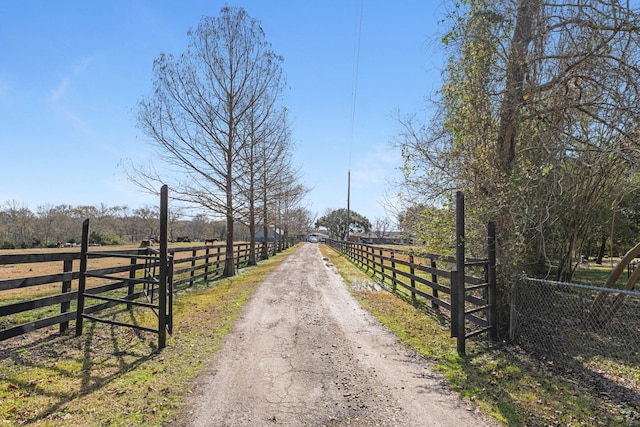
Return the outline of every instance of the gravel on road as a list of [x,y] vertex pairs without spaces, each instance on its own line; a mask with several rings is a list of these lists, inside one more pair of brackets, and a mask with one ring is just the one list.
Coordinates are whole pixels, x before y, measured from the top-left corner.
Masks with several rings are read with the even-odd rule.
[[431,371],[428,361],[407,348],[358,304],[336,271],[323,260],[317,244],[306,243],[289,256],[262,284],[247,304],[212,365],[199,376],[178,423],[183,426],[491,426],[499,425],[449,390],[444,379]]

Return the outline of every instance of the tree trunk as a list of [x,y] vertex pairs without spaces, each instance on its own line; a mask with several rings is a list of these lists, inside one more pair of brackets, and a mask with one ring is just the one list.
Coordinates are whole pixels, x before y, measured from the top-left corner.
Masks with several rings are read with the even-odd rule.
[[225,263],[223,273],[224,277],[231,277],[235,275],[234,252],[234,222],[233,215],[227,214],[226,219],[227,229],[226,238],[225,259]]
[[225,256],[225,264],[223,274],[226,277],[231,277],[235,276],[234,249],[234,220],[233,197],[233,169],[232,154],[234,150],[233,137],[234,134],[233,129],[234,120],[230,118],[229,123],[228,136],[228,151],[226,157],[226,178],[225,182],[226,188],[226,218],[227,226]]
[[256,257],[256,248],[255,250],[256,242],[256,227],[255,220],[254,203],[252,198],[250,201],[249,225],[250,243],[249,254],[248,265],[252,266],[257,264]]
[[263,226],[263,244],[261,252],[261,260],[265,260],[269,258],[268,243],[268,226],[265,221],[264,225]]
[[601,265],[602,263],[603,258],[605,254],[606,246],[606,236],[603,234],[597,256],[595,262],[596,264]]
[[262,208],[263,240],[263,244],[261,254],[261,259],[265,260],[269,258],[268,243],[268,216],[267,193],[267,183],[266,174],[263,174],[263,180],[261,192],[262,198]]
[[499,170],[507,176],[511,175],[515,160],[515,147],[518,135],[518,115],[522,105],[524,90],[525,77],[527,69],[526,65],[528,50],[535,31],[533,24],[543,4],[540,0],[520,0],[518,6],[515,26],[511,44],[511,50],[506,75],[505,92],[500,107],[496,151]]

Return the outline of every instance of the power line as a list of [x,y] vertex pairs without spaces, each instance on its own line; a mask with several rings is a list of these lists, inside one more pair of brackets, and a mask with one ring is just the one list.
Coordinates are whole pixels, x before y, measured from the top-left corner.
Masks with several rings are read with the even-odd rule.
[[361,0],[360,9],[359,22],[357,22],[357,36],[354,57],[354,67],[351,106],[351,121],[348,166],[350,171],[351,165],[352,150],[355,122],[355,114],[357,95],[358,84],[359,64],[360,50],[363,18],[364,0]]
[[355,121],[355,111],[357,95],[357,88],[359,69],[359,65],[360,47],[362,28],[364,0],[361,0],[359,21],[357,24],[358,29],[355,50],[353,82],[352,94],[350,139],[349,146],[348,169],[348,180],[347,203],[347,240],[349,240],[350,228],[350,175],[353,140]]

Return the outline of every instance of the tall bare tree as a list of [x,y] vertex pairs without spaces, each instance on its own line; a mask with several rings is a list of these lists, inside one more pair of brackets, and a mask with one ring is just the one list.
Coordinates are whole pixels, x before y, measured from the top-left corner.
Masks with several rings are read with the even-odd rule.
[[[260,25],[241,8],[223,7],[218,17],[203,17],[197,29],[189,32],[190,40],[188,49],[177,58],[163,53],[154,63],[155,81],[153,95],[142,100],[139,105],[138,123],[158,150],[158,157],[164,164],[162,174],[152,172],[150,179],[133,174],[134,181],[151,188],[160,181],[171,183],[173,198],[198,205],[226,218],[226,257],[224,274],[231,277],[235,274],[233,245],[236,210],[241,197],[237,194],[238,164],[243,148],[247,142],[240,130],[264,104],[264,99],[271,97],[281,84],[281,68],[282,58],[273,52]],[[172,184],[171,175],[178,177]]]
[[[281,110],[279,115],[270,123],[269,139],[263,139],[259,141],[260,146],[258,160],[259,170],[257,184],[259,223],[261,223],[265,244],[268,239],[270,225],[277,229],[278,209],[278,198],[284,185],[292,171],[291,154],[291,131],[287,123],[287,117],[286,110]],[[263,260],[269,257],[268,248],[264,244],[260,256]]]
[[239,188],[239,193],[243,196],[242,215],[238,218],[248,227],[249,233],[250,251],[248,261],[249,265],[256,265],[256,250],[255,252],[257,220],[259,216],[257,211],[260,199],[261,177],[269,173],[272,164],[280,161],[277,156],[284,156],[288,158],[290,146],[288,138],[282,138],[282,135],[288,135],[289,131],[286,116],[286,109],[278,109],[276,104],[278,92],[273,91],[273,97],[264,97],[264,101],[258,108],[252,109],[251,113],[243,127],[244,138],[246,142],[241,153],[241,160],[238,164],[239,171],[237,183]]

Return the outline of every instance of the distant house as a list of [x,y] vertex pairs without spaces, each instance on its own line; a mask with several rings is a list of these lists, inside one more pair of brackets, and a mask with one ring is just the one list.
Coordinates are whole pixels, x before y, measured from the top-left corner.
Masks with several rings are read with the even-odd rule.
[[378,237],[375,232],[359,233],[354,233],[350,234],[349,239],[350,241],[359,242],[366,244],[406,244],[407,240],[402,232],[393,231],[395,232],[386,232],[384,237]]
[[[280,230],[269,229],[267,237],[267,241],[269,242],[273,242],[277,239],[281,239],[281,235]],[[263,230],[258,230],[255,237],[257,243],[262,243],[264,240],[264,234]]]

